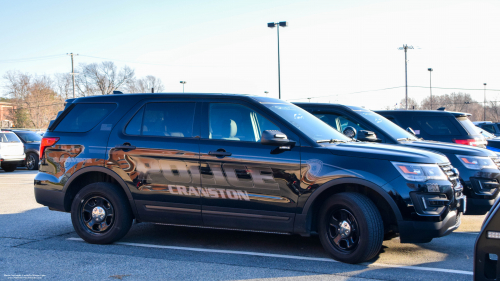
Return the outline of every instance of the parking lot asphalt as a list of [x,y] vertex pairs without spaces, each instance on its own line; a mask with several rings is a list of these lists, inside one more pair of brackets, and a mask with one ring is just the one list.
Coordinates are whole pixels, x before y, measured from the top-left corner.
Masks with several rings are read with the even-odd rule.
[[74,231],[69,214],[51,211],[35,202],[33,191],[33,181],[36,171],[18,170],[9,174],[0,169],[0,279],[81,280],[85,279],[100,280],[247,280],[254,279],[279,280],[472,280],[474,242],[485,216],[463,216],[461,227],[454,233],[425,244],[400,244],[398,238],[384,242],[381,253],[368,263],[356,265],[345,264],[332,260],[322,248],[318,238],[287,235],[160,225],[149,223],[134,224],[128,235],[118,242],[110,245],[93,245],[82,241]]

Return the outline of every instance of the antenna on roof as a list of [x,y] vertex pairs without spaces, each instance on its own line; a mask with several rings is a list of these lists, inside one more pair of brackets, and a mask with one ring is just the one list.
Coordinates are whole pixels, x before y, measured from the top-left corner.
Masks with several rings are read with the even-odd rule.
[[119,91],[113,91],[113,94],[123,94],[123,92]]
[[446,107],[441,107],[436,110],[442,111],[446,111],[445,108]]

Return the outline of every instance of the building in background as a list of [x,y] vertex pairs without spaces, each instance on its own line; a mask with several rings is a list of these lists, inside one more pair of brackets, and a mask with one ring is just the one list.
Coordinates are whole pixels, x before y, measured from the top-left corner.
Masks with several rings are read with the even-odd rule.
[[11,128],[12,126],[11,114],[14,107],[12,103],[6,102],[0,102],[0,128]]

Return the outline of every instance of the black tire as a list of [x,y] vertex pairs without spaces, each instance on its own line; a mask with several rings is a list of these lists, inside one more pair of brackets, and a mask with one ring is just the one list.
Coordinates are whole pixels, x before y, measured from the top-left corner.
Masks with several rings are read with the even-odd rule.
[[18,165],[12,164],[2,164],[1,167],[5,172],[12,172],[16,170],[17,166]]
[[347,263],[360,263],[371,259],[379,253],[384,239],[384,231],[383,222],[380,214],[373,202],[362,194],[346,192],[333,195],[325,201],[319,213],[318,226],[318,230],[321,242],[325,250],[336,260]]
[[39,156],[35,153],[28,153],[26,156],[26,158],[25,165],[28,170],[38,170],[39,160]]
[[89,243],[96,244],[108,244],[123,238],[129,230],[132,224],[133,217],[130,205],[125,195],[119,186],[108,183],[101,182],[90,184],[81,189],[73,200],[71,208],[71,218],[75,230],[80,237]]

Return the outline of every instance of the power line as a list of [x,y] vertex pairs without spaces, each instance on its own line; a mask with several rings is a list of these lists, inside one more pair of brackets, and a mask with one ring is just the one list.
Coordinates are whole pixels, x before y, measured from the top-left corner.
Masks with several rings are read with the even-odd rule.
[[26,58],[12,59],[0,60],[0,63],[10,63],[25,62],[29,62],[33,61],[51,59],[56,58],[64,56],[65,55],[59,54],[61,55],[55,55],[38,57]]

